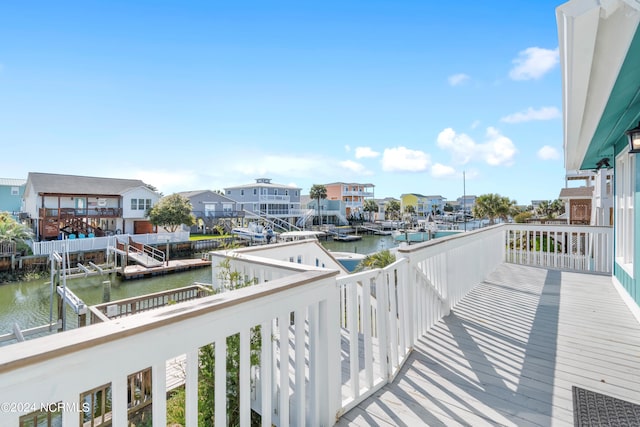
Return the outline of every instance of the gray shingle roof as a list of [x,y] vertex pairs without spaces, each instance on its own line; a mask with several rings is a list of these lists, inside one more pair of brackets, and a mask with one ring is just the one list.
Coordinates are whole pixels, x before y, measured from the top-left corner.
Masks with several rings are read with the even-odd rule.
[[22,186],[22,185],[26,184],[26,180],[22,179],[2,178],[0,178],[0,185],[3,186]]
[[592,198],[593,194],[594,187],[576,187],[574,188],[563,188],[560,193],[559,198],[563,199],[564,198]]
[[29,172],[28,179],[36,193],[86,194],[105,195],[118,195],[128,189],[134,188],[147,185],[143,181],[139,180],[95,177],[39,173]]

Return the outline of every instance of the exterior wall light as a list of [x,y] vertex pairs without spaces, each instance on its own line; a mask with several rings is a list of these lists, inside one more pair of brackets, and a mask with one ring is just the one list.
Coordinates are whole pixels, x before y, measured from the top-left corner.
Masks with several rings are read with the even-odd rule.
[[640,153],[640,122],[638,126],[625,132],[628,138],[629,144],[630,150],[629,148],[629,153]]

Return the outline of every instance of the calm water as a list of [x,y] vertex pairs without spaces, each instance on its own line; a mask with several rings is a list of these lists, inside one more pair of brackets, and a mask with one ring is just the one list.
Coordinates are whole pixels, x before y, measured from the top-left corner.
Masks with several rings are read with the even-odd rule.
[[[117,300],[191,285],[193,282],[212,283],[211,268],[207,267],[189,271],[136,280],[122,280],[115,276],[97,276],[67,280],[67,287],[88,305],[103,303],[103,281],[111,279],[111,300]],[[43,325],[49,322],[50,294],[50,284],[48,278],[34,281],[0,284],[0,335],[12,332],[13,324],[17,322],[22,330]],[[330,251],[356,253],[367,255],[381,250],[395,248],[400,244],[391,236],[363,235],[361,240],[350,242],[321,241],[322,245]],[[74,312],[67,310],[67,327],[72,328],[77,327],[77,319]],[[57,315],[56,299],[54,297],[54,321]]]
[[[176,288],[190,285],[194,282],[212,283],[211,270],[210,266],[183,272],[136,280],[121,280],[114,275],[110,276],[97,276],[67,280],[67,287],[88,305],[95,305],[103,302],[103,281],[111,279],[111,300],[117,300]],[[36,281],[11,283],[0,285],[0,335],[12,332],[14,322],[17,322],[21,329],[25,329],[47,324],[49,320],[50,304],[50,283],[46,278]],[[67,324],[69,328],[77,327],[77,317],[70,309],[67,313]],[[54,297],[53,317],[55,322],[57,315],[56,298]]]
[[393,236],[363,235],[361,240],[349,242],[321,241],[321,244],[330,251],[356,253],[367,255],[373,253],[386,249],[390,249],[398,246],[398,242],[395,241]]

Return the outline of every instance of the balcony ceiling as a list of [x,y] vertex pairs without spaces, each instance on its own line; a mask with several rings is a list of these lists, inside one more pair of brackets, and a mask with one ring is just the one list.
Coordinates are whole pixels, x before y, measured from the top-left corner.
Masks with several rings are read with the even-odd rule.
[[592,0],[573,0],[557,8],[556,12],[559,32],[560,57],[562,66],[565,168],[569,170],[595,169],[598,161],[604,157],[611,158],[626,147],[625,131],[636,126],[640,118],[640,35],[638,28],[640,17],[640,2],[633,0],[596,1]]

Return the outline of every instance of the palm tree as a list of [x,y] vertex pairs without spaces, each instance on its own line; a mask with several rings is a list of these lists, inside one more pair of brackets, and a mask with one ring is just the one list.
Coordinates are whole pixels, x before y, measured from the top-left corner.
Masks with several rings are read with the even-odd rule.
[[25,242],[34,238],[34,234],[28,226],[19,223],[6,212],[4,213],[0,213],[0,243],[27,243]]
[[372,199],[366,199],[364,202],[363,207],[363,211],[367,212],[367,217],[369,222],[371,222],[371,213],[373,212],[377,212],[379,211],[379,207],[377,203]]
[[385,212],[389,213],[391,217],[391,219],[397,219],[401,209],[400,203],[399,202],[395,200],[391,200],[385,204]]
[[481,195],[476,200],[473,210],[474,217],[479,218],[488,218],[491,225],[495,223],[495,219],[498,218],[507,219],[509,215],[512,215],[516,202],[511,200],[507,197],[503,197],[498,194],[491,193],[489,194]]
[[327,190],[325,186],[320,184],[313,184],[310,190],[310,198],[317,200],[317,206],[319,222],[319,225],[322,225],[322,219],[320,211],[320,199],[327,199]]
[[396,261],[395,255],[391,253],[388,249],[372,254],[366,256],[356,267],[355,271],[361,271],[367,269],[383,268],[391,264]]
[[559,199],[555,199],[551,204],[551,208],[553,213],[556,217],[563,214],[565,211],[565,205],[563,201]]
[[537,213],[541,216],[547,218],[551,218],[553,213],[552,202],[548,200],[543,200],[545,201],[541,201],[536,209]]

